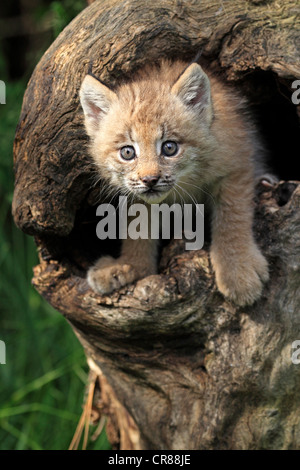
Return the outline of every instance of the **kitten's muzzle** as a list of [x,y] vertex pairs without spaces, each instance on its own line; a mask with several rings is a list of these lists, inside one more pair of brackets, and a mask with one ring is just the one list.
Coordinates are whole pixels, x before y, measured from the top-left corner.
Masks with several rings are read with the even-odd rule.
[[164,199],[171,189],[172,189],[173,183],[172,181],[168,181],[164,178],[159,175],[146,175],[144,176],[140,176],[140,183],[135,185],[135,189],[142,198],[146,200],[153,201],[159,199]]

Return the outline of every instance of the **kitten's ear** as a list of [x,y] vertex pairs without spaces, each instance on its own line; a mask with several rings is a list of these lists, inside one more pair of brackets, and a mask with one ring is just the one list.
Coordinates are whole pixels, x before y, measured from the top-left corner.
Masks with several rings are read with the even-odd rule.
[[199,64],[193,63],[185,70],[172,87],[171,92],[179,97],[184,104],[190,108],[206,115],[207,119],[211,120],[212,116],[212,110],[210,86],[210,82],[208,77]]
[[83,109],[85,117],[85,123],[87,132],[90,137],[94,138],[96,133],[99,128],[99,124],[102,118],[108,111],[112,103],[117,97],[115,93],[95,78],[88,74],[84,79],[79,92],[81,105]]

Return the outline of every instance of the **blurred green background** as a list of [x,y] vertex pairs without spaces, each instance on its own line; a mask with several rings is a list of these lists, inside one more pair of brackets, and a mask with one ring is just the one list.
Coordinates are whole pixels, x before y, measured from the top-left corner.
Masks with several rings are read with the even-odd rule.
[[[85,0],[40,1],[36,0],[11,0],[0,4],[0,79],[6,83],[6,104],[0,104],[0,339],[6,343],[6,364],[0,364],[0,450],[32,449],[37,450],[67,449],[71,441],[81,414],[88,369],[82,347],[65,319],[45,302],[31,286],[32,267],[38,263],[36,250],[33,239],[23,234],[14,224],[11,214],[11,205],[13,193],[13,163],[12,146],[26,85],[36,63],[61,30],[88,4]],[[89,442],[88,449],[110,449],[106,436],[103,431],[95,442]]]

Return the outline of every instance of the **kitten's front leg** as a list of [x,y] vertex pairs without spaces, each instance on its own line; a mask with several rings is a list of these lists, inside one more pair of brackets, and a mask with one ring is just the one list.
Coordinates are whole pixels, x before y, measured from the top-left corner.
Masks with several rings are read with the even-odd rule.
[[252,228],[253,218],[253,183],[249,177],[249,171],[243,175],[238,174],[224,180],[218,194],[212,222],[212,233],[211,260],[215,272],[218,289],[227,297],[239,305],[250,305],[260,297],[264,283],[269,278],[267,261],[260,251],[254,239]]
[[137,280],[157,272],[157,261],[158,241],[149,239],[139,239],[135,240],[127,239],[123,241],[121,256],[116,259],[110,256],[105,256],[99,259],[92,268],[89,269],[87,277],[88,282],[93,290],[101,294],[107,294]]

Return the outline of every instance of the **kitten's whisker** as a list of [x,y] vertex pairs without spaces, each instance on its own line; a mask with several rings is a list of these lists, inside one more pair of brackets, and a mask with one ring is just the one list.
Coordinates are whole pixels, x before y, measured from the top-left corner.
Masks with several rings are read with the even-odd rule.
[[[197,211],[198,210],[199,210],[198,204],[196,200],[188,191],[183,188],[177,183],[175,184],[181,189],[189,196],[193,203]],[[203,216],[202,212],[200,212],[202,216]]]
[[190,199],[192,200],[193,204],[195,204],[196,206],[197,202],[193,196],[185,189],[180,185],[178,184],[180,183],[176,183],[176,186],[180,189],[186,194],[187,194]]
[[177,184],[175,183],[174,187],[173,187],[177,194],[179,195],[181,208],[182,208],[184,204],[184,200],[182,196],[178,190],[176,188]]
[[212,201],[215,206],[216,204],[215,200],[214,198],[210,192],[205,190],[206,189],[202,189],[204,188],[200,186],[194,184],[189,181],[188,183],[181,183],[184,184],[189,184],[187,185],[192,186],[198,189],[208,196],[209,196],[209,197]]

